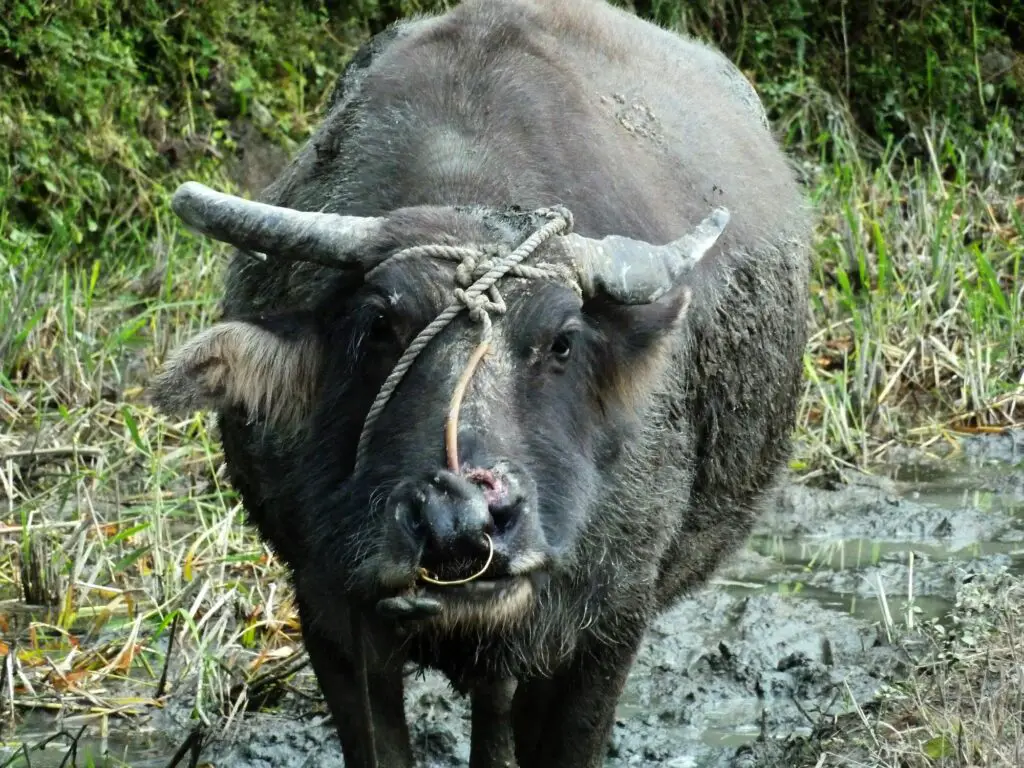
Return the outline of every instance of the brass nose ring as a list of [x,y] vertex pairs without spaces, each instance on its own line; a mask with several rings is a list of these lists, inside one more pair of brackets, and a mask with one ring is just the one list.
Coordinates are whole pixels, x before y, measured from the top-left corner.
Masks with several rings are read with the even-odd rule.
[[493,559],[494,551],[493,541],[487,533],[484,533],[489,548],[489,552],[487,560],[482,569],[472,576],[459,580],[445,581],[439,580],[431,576],[426,569],[421,567],[419,570],[419,576],[422,580],[435,585],[442,586],[451,586],[465,584],[474,581],[482,576],[488,569]]

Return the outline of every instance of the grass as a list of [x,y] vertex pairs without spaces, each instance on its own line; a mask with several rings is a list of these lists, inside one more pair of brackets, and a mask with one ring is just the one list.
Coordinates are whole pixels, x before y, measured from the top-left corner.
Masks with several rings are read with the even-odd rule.
[[[168,349],[213,319],[222,254],[179,235],[170,219],[157,241],[162,263],[155,272],[127,263],[95,261],[77,268],[59,264],[60,243],[51,238],[29,242],[5,255],[11,293],[26,307],[11,316],[23,319],[9,341],[14,374],[4,380],[0,473],[4,510],[0,517],[0,616],[4,616],[0,657],[7,656],[18,692],[7,704],[23,712],[43,707],[103,719],[138,715],[159,704],[170,689],[161,684],[172,623],[180,627],[173,679],[193,679],[196,716],[207,724],[241,704],[268,670],[277,670],[298,652],[298,627],[283,574],[265,547],[245,528],[235,494],[221,482],[219,450],[209,416],[174,425],[161,419],[144,402],[144,379]],[[136,241],[120,247],[144,253],[146,244]]]
[[939,129],[926,133],[930,154],[927,162],[906,162],[898,147],[889,147],[875,163],[867,163],[852,143],[838,143],[835,158],[813,169],[813,197],[821,216],[817,231],[812,288],[813,332],[804,363],[806,387],[800,415],[798,467],[866,466],[881,459],[892,445],[910,443],[925,448],[950,439],[952,433],[993,430],[1024,423],[1024,183],[1018,161],[1022,147],[1007,121],[992,121],[982,147],[961,148]]
[[874,768],[966,768],[970,766],[1020,766],[1024,762],[1024,579],[1006,571],[974,576],[960,585],[953,610],[943,621],[933,621],[916,631],[891,629],[907,652],[909,674],[904,678],[893,682],[868,706],[819,724],[809,738],[793,741],[786,763],[794,768],[833,768],[870,765]]
[[[246,13],[242,32],[226,31],[238,8],[208,3],[188,14],[162,16],[157,2],[139,4],[138,18],[122,20],[107,3],[81,4],[62,16],[47,3],[16,3],[30,21],[18,35],[0,26],[0,145],[9,153],[0,175],[0,720],[0,743],[16,748],[27,717],[50,711],[73,737],[80,726],[143,729],[148,713],[174,700],[191,702],[193,719],[213,731],[231,727],[245,709],[272,706],[285,694],[312,690],[298,671],[304,659],[289,588],[279,563],[245,526],[236,495],[224,483],[213,420],[206,414],[179,423],[159,416],[144,401],[145,384],[169,350],[215,319],[226,249],[187,235],[168,210],[168,192],[186,176],[230,187],[243,125],[257,124],[265,142],[291,150],[308,134],[350,44],[323,21],[269,4]],[[873,147],[844,109],[805,78],[766,88],[778,129],[796,156],[821,219],[815,236],[812,337],[804,362],[806,388],[799,418],[795,469],[810,475],[879,461],[892,446],[912,444],[935,451],[958,433],[1024,425],[1024,175],[1020,132],[1004,111],[989,108],[982,131],[967,142],[956,124],[938,120],[910,142]],[[957,750],[960,736],[911,690],[886,704],[911,719],[928,715],[929,739],[946,734]],[[995,698],[955,700],[944,712],[979,718],[986,730],[1000,724],[993,706],[1014,693],[1004,685]],[[966,692],[982,665],[963,650],[960,667],[941,673]],[[88,61],[88,88],[60,82],[77,60]],[[996,643],[999,670],[1010,670],[1013,650]],[[917,730],[885,747],[908,750]],[[139,64],[136,53],[144,48],[157,60]],[[76,24],[95,30],[89,37],[75,37]]]

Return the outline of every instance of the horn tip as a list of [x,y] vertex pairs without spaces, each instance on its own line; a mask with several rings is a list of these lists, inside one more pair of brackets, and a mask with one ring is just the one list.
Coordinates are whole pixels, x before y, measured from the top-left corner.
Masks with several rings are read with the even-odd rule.
[[183,208],[189,205],[198,199],[202,198],[208,190],[206,186],[196,181],[186,181],[178,186],[173,195],[171,201],[172,208],[177,214]]
[[171,199],[171,208],[175,215],[192,227],[200,231],[204,230],[205,218],[203,211],[207,204],[218,197],[218,193],[202,183],[195,181],[186,181],[178,186]]
[[179,199],[190,198],[200,196],[209,191],[207,186],[197,181],[191,180],[183,182],[179,185],[174,194],[172,199]]

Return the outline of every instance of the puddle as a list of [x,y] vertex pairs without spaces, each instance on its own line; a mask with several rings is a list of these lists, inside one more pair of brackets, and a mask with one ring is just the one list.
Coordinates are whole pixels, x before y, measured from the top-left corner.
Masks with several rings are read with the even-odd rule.
[[[870,699],[896,660],[881,625],[887,622],[924,621],[946,613],[964,567],[978,571],[1007,565],[1024,574],[1024,441],[999,437],[989,446],[974,441],[962,461],[894,466],[882,477],[861,478],[849,486],[830,490],[786,485],[743,552],[717,575],[714,585],[678,605],[655,623],[643,647],[620,704],[605,768],[657,765],[672,768],[714,768],[761,765],[735,753],[744,744],[808,732],[819,715],[849,711],[852,698],[861,703]],[[340,750],[323,710],[299,698],[278,712],[246,717],[228,738],[207,747],[202,757],[212,765],[236,768],[342,767]],[[419,765],[445,768],[468,764],[468,710],[438,675],[408,679],[407,709]],[[120,758],[95,765],[163,766],[188,733],[190,701],[154,715],[151,725],[158,736],[111,736],[108,750]],[[55,749],[53,761],[32,755],[32,766],[59,766],[63,751]],[[172,745],[157,744],[162,732]],[[43,733],[43,719],[31,721]]]
[[[111,723],[109,735],[104,739],[94,737],[101,729],[96,717],[68,716],[62,725],[67,736],[54,738],[42,749],[35,747],[54,734],[53,716],[40,712],[32,712],[22,718],[17,734],[17,740],[33,746],[27,756],[15,749],[0,747],[0,765],[4,768],[68,768],[72,766],[101,768],[167,768],[169,756],[174,754],[180,740],[173,741],[163,734],[119,730],[116,723]],[[88,723],[89,726],[78,741],[74,760],[69,753],[69,748],[78,732]]]

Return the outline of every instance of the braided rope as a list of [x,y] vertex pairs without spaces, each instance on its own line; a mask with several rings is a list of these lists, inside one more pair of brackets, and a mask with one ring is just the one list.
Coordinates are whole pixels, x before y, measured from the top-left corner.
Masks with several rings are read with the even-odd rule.
[[[536,251],[539,246],[556,234],[567,234],[573,229],[573,217],[565,207],[557,206],[534,211],[550,220],[533,233],[514,250],[506,254],[492,246],[456,246],[433,244],[413,246],[395,254],[386,261],[421,256],[460,262],[456,272],[456,281],[463,285],[475,279],[468,288],[459,287],[455,291],[455,301],[447,307],[415,337],[381,387],[365,419],[358,444],[354,474],[364,466],[372,428],[393,394],[421,351],[464,309],[468,311],[470,319],[481,324],[481,346],[490,343],[492,328],[490,313],[503,314],[506,310],[505,302],[497,289],[497,283],[503,276],[510,275],[530,279],[553,279],[567,282],[580,294],[581,289],[568,270],[554,266],[544,267],[525,265],[520,263]],[[479,355],[473,354],[473,366],[478,362]],[[366,276],[381,268],[381,263]]]

